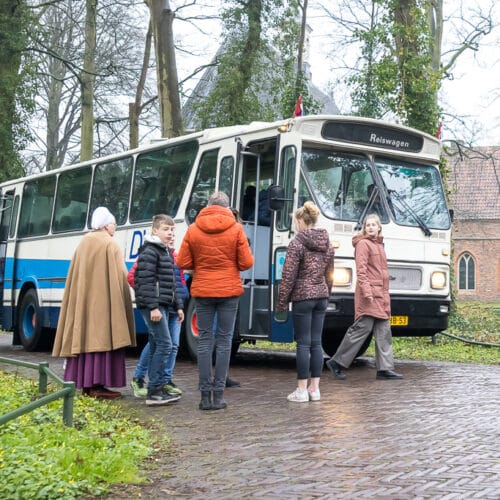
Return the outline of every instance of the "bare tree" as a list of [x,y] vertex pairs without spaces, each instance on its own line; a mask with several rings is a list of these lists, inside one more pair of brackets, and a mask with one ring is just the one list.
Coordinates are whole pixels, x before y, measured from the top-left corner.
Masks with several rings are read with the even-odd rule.
[[150,10],[151,23],[155,47],[158,92],[160,107],[161,132],[163,137],[173,137],[181,135],[183,130],[175,53],[172,24],[174,19],[174,12],[171,10],[169,0],[145,0]]
[[130,148],[136,148],[139,144],[139,117],[143,107],[142,102],[142,96],[144,91],[151,50],[152,30],[151,24],[150,22],[146,35],[143,62],[134,102],[129,103],[129,136]]
[[90,160],[93,156],[94,109],[93,111],[94,99],[94,89],[96,66],[96,45],[97,29],[96,22],[97,0],[86,0],[85,40],[85,49],[84,54],[83,69],[80,76],[82,116],[81,123],[81,142],[80,161]]

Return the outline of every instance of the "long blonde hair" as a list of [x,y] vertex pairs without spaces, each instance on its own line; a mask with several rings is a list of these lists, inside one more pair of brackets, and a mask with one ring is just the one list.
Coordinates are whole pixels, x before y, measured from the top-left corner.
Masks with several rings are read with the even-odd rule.
[[378,215],[374,213],[367,215],[363,223],[361,235],[365,236],[367,235],[366,230],[366,224],[369,219],[372,219],[376,221],[379,228],[378,236],[381,236],[382,230],[382,225],[380,219]]

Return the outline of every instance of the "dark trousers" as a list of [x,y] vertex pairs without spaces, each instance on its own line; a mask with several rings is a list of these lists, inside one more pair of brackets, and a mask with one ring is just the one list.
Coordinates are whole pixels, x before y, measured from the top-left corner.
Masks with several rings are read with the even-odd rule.
[[296,357],[297,371],[297,378],[300,380],[304,379],[320,377],[323,368],[322,333],[325,314],[328,302],[328,298],[323,298],[292,302],[292,309],[294,332],[295,339],[297,343],[297,353]]
[[[203,391],[224,390],[229,366],[233,334],[239,301],[239,297],[219,298],[202,298],[196,297],[196,310],[199,333],[198,348],[199,390]],[[216,358],[214,374],[212,382],[212,358],[215,343]],[[215,337],[214,334],[214,321],[216,315],[216,320]]]

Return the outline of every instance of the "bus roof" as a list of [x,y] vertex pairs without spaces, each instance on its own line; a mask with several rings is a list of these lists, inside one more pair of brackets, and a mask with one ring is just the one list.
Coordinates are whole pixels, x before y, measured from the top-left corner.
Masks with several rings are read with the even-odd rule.
[[30,179],[66,170],[72,167],[89,165],[97,162],[102,163],[127,155],[136,154],[155,148],[197,139],[202,143],[207,143],[226,138],[257,132],[264,132],[268,130],[274,130],[278,133],[284,133],[292,131],[303,131],[308,135],[307,125],[316,122],[332,121],[350,123],[378,125],[388,128],[421,136],[434,143],[439,147],[440,143],[439,139],[421,131],[405,126],[380,120],[355,116],[339,115],[306,115],[299,117],[268,122],[257,121],[246,124],[209,128],[202,131],[193,132],[174,138],[163,138],[154,140],[147,144],[142,145],[134,149],[112,154],[73,164],[63,166],[57,169],[3,182],[0,186],[6,186],[30,178]]

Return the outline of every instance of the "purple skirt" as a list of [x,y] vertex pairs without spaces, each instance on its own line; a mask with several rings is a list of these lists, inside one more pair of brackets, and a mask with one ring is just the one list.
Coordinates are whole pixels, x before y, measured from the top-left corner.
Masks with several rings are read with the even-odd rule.
[[82,353],[75,357],[67,358],[64,376],[64,381],[74,381],[77,389],[90,388],[94,386],[121,387],[126,387],[125,348],[106,352],[86,353]]

